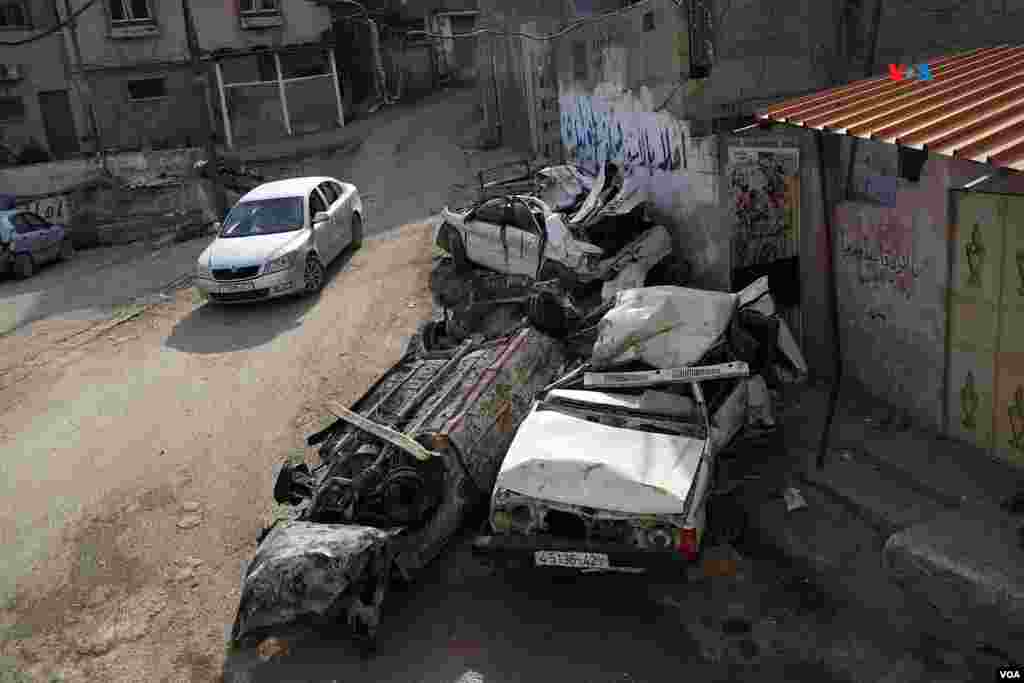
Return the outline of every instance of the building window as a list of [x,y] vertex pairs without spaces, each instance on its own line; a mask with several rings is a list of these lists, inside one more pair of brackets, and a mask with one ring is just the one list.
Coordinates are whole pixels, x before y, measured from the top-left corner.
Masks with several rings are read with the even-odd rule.
[[128,94],[129,101],[139,101],[163,98],[167,97],[166,84],[166,78],[150,78],[141,80],[132,81],[127,84]]
[[583,41],[574,41],[573,46],[573,53],[574,75],[577,80],[585,80],[587,77],[587,56],[586,43]]
[[280,12],[280,4],[279,0],[239,0],[239,12],[244,15],[249,14],[276,14]]
[[110,4],[112,20],[115,24],[153,22],[153,15],[149,4],[149,0],[111,0]]
[[655,19],[653,11],[649,11],[644,13],[643,18],[643,31],[648,32],[654,30],[655,26]]
[[25,107],[23,99],[19,97],[0,97],[0,121],[16,121],[25,119]]
[[31,23],[29,14],[24,3],[19,0],[9,2],[0,2],[0,28],[31,28]]

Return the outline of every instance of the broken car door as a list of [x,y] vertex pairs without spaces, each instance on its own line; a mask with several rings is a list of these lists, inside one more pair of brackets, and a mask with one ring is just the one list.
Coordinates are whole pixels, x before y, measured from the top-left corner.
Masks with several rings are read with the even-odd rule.
[[484,203],[473,212],[464,223],[463,239],[468,259],[475,263],[505,273],[505,258],[501,235],[509,201],[505,198],[498,198]]
[[509,274],[523,275],[532,277],[536,276],[541,264],[542,255],[541,251],[544,244],[542,229],[536,220],[528,205],[522,201],[512,200],[512,223],[506,226],[504,237],[505,263]]

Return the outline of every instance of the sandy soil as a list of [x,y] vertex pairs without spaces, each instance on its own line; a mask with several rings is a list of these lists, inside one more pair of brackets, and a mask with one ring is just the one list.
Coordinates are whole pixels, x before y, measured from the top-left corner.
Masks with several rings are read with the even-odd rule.
[[257,534],[270,514],[272,465],[287,457],[315,457],[303,439],[327,420],[323,400],[353,401],[399,356],[403,343],[429,311],[430,232],[426,225],[413,225],[392,238],[368,241],[352,258],[344,256],[331,268],[332,280],[319,298],[286,300],[254,306],[220,308],[202,304],[192,290],[180,290],[167,303],[122,311],[123,322],[47,321],[22,334],[0,338],[0,441],[3,495],[0,499],[0,567],[4,604],[0,612],[0,680],[19,680],[17,670],[43,681],[209,681],[219,679],[227,629],[234,616],[242,568],[254,550]]

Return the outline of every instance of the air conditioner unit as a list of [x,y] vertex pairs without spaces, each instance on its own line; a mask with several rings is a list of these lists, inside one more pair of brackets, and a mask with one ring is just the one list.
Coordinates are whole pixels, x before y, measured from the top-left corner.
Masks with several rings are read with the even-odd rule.
[[17,64],[0,64],[0,81],[15,81],[20,80],[24,77],[22,65]]

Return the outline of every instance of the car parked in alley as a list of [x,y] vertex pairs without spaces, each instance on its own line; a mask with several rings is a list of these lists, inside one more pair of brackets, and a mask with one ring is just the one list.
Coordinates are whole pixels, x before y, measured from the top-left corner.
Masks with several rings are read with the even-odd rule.
[[214,302],[227,303],[262,300],[297,293],[316,293],[324,286],[327,266],[349,246],[360,247],[363,235],[362,203],[356,186],[332,178],[319,176],[285,179],[260,185],[243,196],[227,215],[216,238],[198,259],[195,285]]
[[[520,426],[499,471],[492,497],[490,516],[491,534],[477,538],[474,550],[500,566],[554,568],[588,571],[638,571],[675,568],[697,559],[707,524],[706,508],[714,476],[716,457],[747,424],[750,383],[763,381],[750,375],[746,362],[733,362],[665,371],[608,373],[587,378],[615,390],[553,388],[537,401]],[[631,384],[648,387],[665,380],[666,390],[630,389]],[[715,387],[706,397],[708,385]]]
[[18,209],[0,210],[0,273],[12,272],[16,277],[23,278],[31,277],[40,265],[59,259],[64,260],[71,258],[74,253],[74,247],[70,235],[64,226],[52,224],[34,212]]

